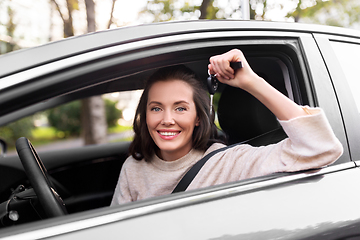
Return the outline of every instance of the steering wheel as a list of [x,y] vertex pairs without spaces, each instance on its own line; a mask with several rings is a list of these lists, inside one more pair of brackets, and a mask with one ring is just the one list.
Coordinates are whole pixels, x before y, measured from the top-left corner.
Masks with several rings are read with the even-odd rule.
[[67,212],[65,206],[61,198],[57,193],[53,185],[49,179],[46,169],[30,141],[24,137],[20,137],[16,142],[16,149],[23,166],[30,182],[40,202],[44,209],[47,216],[50,217],[62,216],[68,213]]

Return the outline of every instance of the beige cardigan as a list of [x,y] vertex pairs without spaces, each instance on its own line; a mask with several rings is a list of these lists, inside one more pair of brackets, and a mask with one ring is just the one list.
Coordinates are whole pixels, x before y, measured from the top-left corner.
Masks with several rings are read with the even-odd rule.
[[[289,138],[285,139],[279,143],[260,147],[253,147],[249,145],[243,144],[218,153],[211,157],[202,168],[188,188],[188,190],[250,178],[277,172],[288,172],[323,167],[332,163],[341,156],[343,149],[341,144],[334,134],[322,110],[318,108],[306,108],[311,115],[299,117],[288,121],[279,121]],[[116,205],[128,202],[168,194],[170,194],[186,172],[199,160],[205,155],[217,149],[224,147],[222,144],[213,144],[205,153],[197,150],[192,150],[185,156],[177,160],[169,162],[162,160],[155,155],[151,161],[147,162],[143,160],[139,161],[131,157],[126,160],[121,170],[120,176],[115,190],[111,205]]]

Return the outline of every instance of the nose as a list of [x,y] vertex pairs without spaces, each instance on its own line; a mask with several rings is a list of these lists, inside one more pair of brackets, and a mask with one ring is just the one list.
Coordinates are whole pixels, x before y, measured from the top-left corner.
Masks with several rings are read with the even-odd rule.
[[161,124],[166,125],[164,126],[169,126],[175,124],[175,121],[172,115],[171,111],[164,111],[163,118]]

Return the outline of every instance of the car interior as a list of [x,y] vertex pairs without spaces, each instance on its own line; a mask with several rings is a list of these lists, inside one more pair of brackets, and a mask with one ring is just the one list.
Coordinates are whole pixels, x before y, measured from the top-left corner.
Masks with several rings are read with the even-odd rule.
[[[38,153],[48,172],[51,181],[64,201],[68,213],[72,213],[109,206],[121,168],[128,155],[128,147],[131,142],[115,142],[102,145],[91,145],[64,150],[56,150]],[[226,136],[229,144],[244,143],[256,146],[266,145],[278,142],[286,137],[274,115],[256,99],[244,91],[220,84],[217,94],[221,95],[216,108],[221,132]],[[260,47],[249,46],[242,48],[252,69],[259,75],[284,94],[301,104],[308,104],[306,91],[301,83],[302,74],[294,56],[293,50],[279,51],[275,47],[268,47],[266,51]],[[49,99],[14,112],[0,118],[0,124],[5,125],[10,122],[40,111],[58,106],[74,100],[101,94],[141,89],[144,81],[158,68],[150,65],[147,69],[135,69],[132,73],[115,77],[117,70],[113,71],[110,77],[98,84]],[[0,203],[7,201],[21,184],[27,189],[30,184],[22,167],[18,156],[14,155],[1,158],[0,169]],[[207,70],[208,58],[201,55],[191,61],[181,59],[169,64],[182,63],[194,70],[200,79],[204,80],[204,86],[207,78]],[[40,213],[33,214],[34,219],[45,217]],[[223,49],[216,50],[221,53]]]

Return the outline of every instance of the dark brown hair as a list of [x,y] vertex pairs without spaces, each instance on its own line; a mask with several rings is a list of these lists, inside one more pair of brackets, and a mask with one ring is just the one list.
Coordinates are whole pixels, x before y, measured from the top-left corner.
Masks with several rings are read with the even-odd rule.
[[146,122],[146,111],[149,91],[153,84],[160,81],[181,80],[189,84],[193,90],[193,100],[195,104],[197,116],[199,119],[199,125],[194,128],[192,137],[194,149],[205,150],[214,142],[219,142],[214,138],[217,138],[217,128],[213,120],[214,117],[210,117],[210,101],[207,92],[202,85],[201,82],[193,71],[183,65],[177,65],[175,66],[167,67],[157,70],[148,80],[145,85],[145,87],[137,108],[133,124],[135,135],[134,139],[129,148],[129,153],[137,160],[145,159],[145,161],[149,161],[159,148],[157,146],[150,135],[148,129]]

